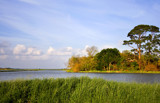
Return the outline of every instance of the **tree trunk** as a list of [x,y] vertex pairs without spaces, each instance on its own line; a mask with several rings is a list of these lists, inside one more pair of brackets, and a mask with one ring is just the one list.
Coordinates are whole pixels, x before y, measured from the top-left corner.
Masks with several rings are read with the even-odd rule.
[[111,63],[109,63],[109,70],[110,72],[110,67]]
[[139,47],[139,61],[141,58],[141,51]]
[[139,68],[141,71],[141,50],[139,46]]

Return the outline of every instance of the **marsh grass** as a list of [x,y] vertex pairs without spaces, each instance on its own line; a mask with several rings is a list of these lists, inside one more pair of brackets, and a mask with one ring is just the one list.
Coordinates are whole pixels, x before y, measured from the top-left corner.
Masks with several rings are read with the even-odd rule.
[[[160,71],[137,71],[139,70],[133,71],[116,71],[110,70],[112,71],[107,71],[101,70],[103,71],[97,70],[92,70],[88,71],[78,71],[78,73],[143,73],[148,74],[146,73],[160,74]],[[69,69],[65,71],[68,72],[74,73],[74,71],[70,69]]]
[[88,77],[79,77],[81,78],[71,77],[73,78],[50,79],[46,79],[22,80],[6,81],[0,82],[0,103],[53,103],[160,103],[160,84],[144,84],[132,83],[128,83],[109,81],[97,78],[91,79]]

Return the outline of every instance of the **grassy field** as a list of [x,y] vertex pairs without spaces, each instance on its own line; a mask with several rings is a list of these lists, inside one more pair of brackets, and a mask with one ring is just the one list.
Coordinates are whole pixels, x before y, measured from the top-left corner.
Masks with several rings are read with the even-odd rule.
[[87,77],[75,78],[77,77],[71,77],[73,78],[51,79],[47,79],[39,80],[41,79],[28,80],[24,80],[6,81],[0,82],[0,103],[53,103],[160,103],[160,84],[146,84],[128,83],[124,83],[118,82],[108,81],[101,79],[91,79]]

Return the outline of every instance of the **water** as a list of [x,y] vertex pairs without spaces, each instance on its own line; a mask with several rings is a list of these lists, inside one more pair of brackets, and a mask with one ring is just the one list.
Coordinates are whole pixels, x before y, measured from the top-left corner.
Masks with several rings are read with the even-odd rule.
[[160,83],[160,74],[135,74],[131,73],[127,74],[121,73],[122,74],[110,73],[111,74],[105,73],[70,73],[63,71],[49,70],[46,70],[42,71],[26,71],[10,72],[0,72],[0,81],[8,80],[23,79],[28,79],[41,78],[39,79],[48,78],[59,78],[76,77],[87,76],[91,78],[97,77],[98,78],[102,78],[108,80],[116,81],[121,82],[130,82],[147,83],[158,83],[156,82]]

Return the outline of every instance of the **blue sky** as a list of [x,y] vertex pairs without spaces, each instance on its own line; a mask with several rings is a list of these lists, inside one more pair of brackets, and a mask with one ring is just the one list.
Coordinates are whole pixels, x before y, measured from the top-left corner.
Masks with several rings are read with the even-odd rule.
[[131,48],[122,45],[123,41],[127,39],[127,33],[135,26],[141,24],[145,24],[154,25],[160,27],[160,0],[95,0],[0,0],[0,67],[27,68],[62,68],[66,67],[67,62],[68,58],[74,55],[86,55],[85,49],[90,46],[98,46],[99,51],[105,48],[117,48],[121,51]]

